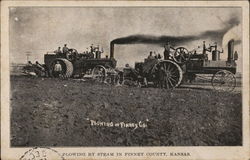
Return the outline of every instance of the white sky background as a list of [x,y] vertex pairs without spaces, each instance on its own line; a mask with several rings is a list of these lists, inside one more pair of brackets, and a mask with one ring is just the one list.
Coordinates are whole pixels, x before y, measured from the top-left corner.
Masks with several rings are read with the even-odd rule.
[[[236,16],[241,22],[241,8],[175,8],[157,7],[153,8],[125,7],[114,8],[90,7],[86,8],[82,7],[19,7],[15,8],[10,8],[10,51],[11,63],[27,63],[26,52],[31,52],[30,58],[31,62],[37,60],[43,64],[43,55],[48,51],[54,51],[59,46],[63,47],[63,44],[67,43],[69,48],[76,48],[80,53],[92,44],[102,46],[105,52],[104,56],[109,53],[109,48],[110,42],[114,39],[136,34],[143,34],[159,36],[163,35],[174,36],[197,35],[205,31],[222,29],[226,27],[229,19]],[[163,54],[163,48],[153,45],[133,44],[135,45],[115,45],[115,57],[118,62],[118,66],[123,66],[127,63],[133,66],[135,61],[141,61],[148,56],[150,50]],[[224,38],[225,41],[229,38],[241,39],[242,35],[241,24],[230,31],[234,34],[227,34],[227,38]],[[182,45],[189,50],[196,49],[198,45],[202,46],[202,40],[197,40]],[[241,43],[234,47],[239,52],[238,71],[242,70],[242,48]],[[223,58],[227,57],[226,42],[223,42],[224,53]],[[214,44],[208,37],[207,44]],[[215,41],[222,41],[221,38]]]

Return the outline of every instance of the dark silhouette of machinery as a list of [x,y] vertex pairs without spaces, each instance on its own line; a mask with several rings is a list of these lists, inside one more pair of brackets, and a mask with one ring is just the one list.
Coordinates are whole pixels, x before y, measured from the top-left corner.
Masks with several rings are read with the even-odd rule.
[[[174,48],[170,55],[167,59],[161,59],[159,55],[154,58],[148,58],[144,59],[144,62],[136,62],[134,68],[127,66],[122,70],[115,69],[117,62],[114,57],[114,43],[110,42],[110,57],[101,58],[102,51],[100,51],[98,47],[94,49],[92,45],[89,53],[88,51],[80,53],[75,49],[68,49],[67,53],[48,53],[44,55],[44,60],[45,64],[41,65],[38,62],[34,65],[30,63],[26,68],[34,70],[38,76],[47,76],[54,77],[57,75],[54,70],[55,64],[60,64],[62,69],[60,76],[64,78],[75,77],[80,77],[91,78],[101,82],[106,82],[116,84],[119,82],[121,84],[132,83],[138,86],[147,86],[152,84],[153,86],[161,88],[174,88],[179,86],[184,81],[188,80],[191,82],[195,79],[197,74],[213,74],[211,82],[214,89],[232,91],[236,85],[236,79],[234,75],[236,72],[236,65],[235,60],[239,59],[237,52],[234,52],[234,40],[230,40],[228,43],[228,53],[227,60],[221,60],[220,55],[223,51],[219,51],[216,43],[207,47],[204,40],[203,45],[202,52],[198,54],[196,50],[189,51],[184,47]],[[208,54],[211,54],[211,60],[208,59]]]

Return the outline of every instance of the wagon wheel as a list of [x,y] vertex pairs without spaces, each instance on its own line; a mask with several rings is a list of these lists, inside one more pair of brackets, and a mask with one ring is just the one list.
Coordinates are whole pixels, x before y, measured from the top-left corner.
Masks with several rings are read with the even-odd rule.
[[173,57],[174,61],[180,64],[184,63],[188,60],[189,60],[190,55],[187,49],[183,47],[180,47],[176,48],[176,49],[173,55]]
[[106,70],[104,66],[98,65],[99,66],[95,66],[92,71],[92,76],[93,80],[97,81],[98,82],[107,82],[105,81],[106,79]]
[[215,90],[220,91],[228,91],[230,92],[234,90],[236,86],[236,79],[233,73],[229,71],[225,70],[221,70],[219,71],[213,75],[212,80],[212,85]]
[[178,87],[180,84],[182,80],[183,75],[182,70],[179,65],[172,61],[166,60],[164,60],[157,64],[156,69],[157,67],[156,73],[157,77],[156,81],[158,81],[158,87],[163,88],[168,88],[166,89]]

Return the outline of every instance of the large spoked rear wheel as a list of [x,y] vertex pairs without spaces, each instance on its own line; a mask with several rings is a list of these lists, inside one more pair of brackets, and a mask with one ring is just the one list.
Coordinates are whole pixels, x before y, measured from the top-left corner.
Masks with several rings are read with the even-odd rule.
[[225,70],[221,70],[219,71],[213,75],[212,80],[212,85],[215,90],[220,91],[226,91],[230,92],[234,90],[236,86],[236,78],[232,72]]
[[172,61],[166,60],[159,62],[156,66],[156,82],[158,82],[157,85],[160,88],[164,88],[169,89],[174,88],[179,86],[182,80],[183,75],[182,70],[179,65]]
[[97,81],[98,82],[106,82],[106,77],[107,73],[105,67],[100,65],[96,66],[95,66],[92,71],[92,76],[93,80]]

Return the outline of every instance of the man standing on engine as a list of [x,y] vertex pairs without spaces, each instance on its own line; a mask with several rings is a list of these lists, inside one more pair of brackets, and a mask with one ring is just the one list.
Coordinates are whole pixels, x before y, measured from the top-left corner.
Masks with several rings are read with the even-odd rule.
[[90,49],[91,54],[93,52],[94,52],[95,49],[94,48],[93,44],[91,44]]
[[62,72],[62,67],[60,63],[58,62],[60,61],[57,61],[54,67],[54,73],[55,77],[60,77],[60,76]]
[[60,55],[62,55],[61,48],[62,47],[58,47],[58,49],[53,52],[57,54],[56,55],[62,56]]
[[66,43],[65,45],[64,43],[63,52],[63,56],[64,54],[65,58],[69,50]]
[[148,57],[148,59],[155,59],[154,55],[153,57],[153,52],[151,50],[150,53]]
[[164,53],[164,60],[169,60],[170,56],[170,50],[173,49],[174,51],[174,49],[170,44],[168,41],[167,44],[163,47],[165,48]]
[[238,60],[238,54],[236,50],[234,53],[234,60]]

